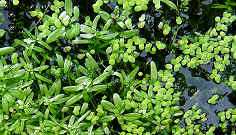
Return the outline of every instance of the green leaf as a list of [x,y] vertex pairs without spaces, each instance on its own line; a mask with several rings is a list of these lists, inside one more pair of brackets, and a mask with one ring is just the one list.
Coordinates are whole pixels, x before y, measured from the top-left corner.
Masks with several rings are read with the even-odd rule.
[[6,99],[4,95],[2,98],[2,108],[3,112],[6,112],[4,113],[9,114],[9,107],[7,99]]
[[65,0],[65,8],[66,12],[68,15],[72,15],[72,6],[73,8],[72,0]]
[[97,63],[89,53],[86,53],[87,59],[86,60],[88,64],[88,66],[86,63],[86,67],[89,69],[93,69],[92,70],[96,71],[100,68],[99,67]]
[[90,44],[90,41],[88,40],[81,40],[75,39],[77,40],[72,40],[72,44]]
[[97,15],[93,21],[93,23],[92,28],[95,29],[97,28],[98,21],[99,21],[101,16],[99,15]]
[[62,37],[65,31],[65,28],[64,27],[60,29],[57,29],[49,34],[48,39],[47,37],[46,43],[48,43],[48,44],[53,42],[57,40],[61,35]]
[[[70,99],[70,97],[61,98],[60,100],[58,100],[52,103],[54,108],[57,107],[55,105],[62,104],[62,103],[64,104],[64,102],[65,102]],[[52,107],[52,106],[51,107]],[[49,108],[50,109],[50,108]],[[51,109],[52,109],[52,108]],[[50,111],[51,111],[51,110]]]
[[64,89],[62,90],[69,92],[75,92],[80,91],[84,88],[81,86],[67,86],[62,88]]
[[14,50],[15,52],[15,48],[13,47],[2,47],[4,48],[0,48],[0,55],[7,55],[13,52]]
[[111,75],[111,72],[106,72],[102,74],[93,80],[93,85],[99,84],[100,83],[106,79]]
[[127,113],[129,114],[125,114],[124,113],[123,118],[128,121],[133,121],[141,118],[142,115],[138,113]]
[[153,0],[154,5],[155,3],[155,8],[158,9],[160,9],[161,5],[160,7],[160,0]]
[[63,68],[64,64],[64,62],[63,58],[60,54],[56,54],[57,60],[57,62],[60,68]]
[[25,28],[23,28],[24,32],[28,37],[33,38],[33,36],[29,30]]
[[83,76],[78,78],[74,81],[76,82],[74,83],[86,85],[90,85],[91,81],[91,79],[86,76]]
[[51,88],[50,87],[49,95],[53,95],[54,92],[56,96],[57,95],[60,93],[61,87],[61,80],[59,78],[57,79],[56,80],[53,84]]
[[157,81],[157,70],[156,65],[154,61],[151,61],[151,81],[153,82]]
[[72,32],[73,38],[77,37],[80,33],[80,25],[81,24],[77,23],[73,25],[72,28]]
[[81,106],[75,106],[73,110],[73,114],[77,116],[78,114],[79,116],[79,113]]
[[177,7],[172,1],[168,0],[161,0],[161,2],[162,2],[169,6],[169,7],[178,11]]
[[79,65],[77,69],[77,71],[78,71],[83,74],[83,75],[88,76],[88,74],[89,74],[87,69],[84,67],[80,65]]
[[23,76],[25,74],[25,70],[21,69],[23,70],[18,70],[13,76],[12,78],[17,78]]
[[125,105],[121,98],[120,97],[116,92],[114,95],[113,93],[113,101],[116,107],[119,111],[121,113],[123,113],[125,110]]
[[0,7],[6,7],[4,6],[8,3],[4,0],[1,0],[0,3]]
[[96,32],[96,30],[86,25],[82,24],[80,26],[80,31],[84,33],[90,33],[91,34]]
[[47,49],[51,51],[52,49],[53,48],[49,46],[46,42],[42,41],[38,41],[38,43]]
[[124,86],[124,79],[121,73],[117,72],[115,72],[112,74],[120,78],[121,86],[121,90]]
[[[0,30],[0,38],[4,36],[6,32],[5,30],[1,29]],[[0,19],[0,21],[1,21],[1,20]]]
[[52,83],[52,81],[48,79],[45,77],[44,77],[37,73],[35,73],[35,77],[42,81],[50,83]]
[[72,22],[77,21],[79,18],[80,12],[78,7],[76,6],[74,6],[73,11],[74,16],[72,18]]
[[14,39],[14,41],[13,46],[17,46],[20,45],[26,47],[27,47],[27,44],[24,42],[18,39]]
[[92,34],[88,34],[90,33],[86,34],[80,34],[80,38],[90,39],[94,37],[96,35]]
[[42,72],[44,70],[48,69],[49,66],[48,65],[45,65],[38,67],[33,70],[36,71]]
[[88,129],[88,135],[92,135],[93,134],[92,130],[93,132],[93,127],[95,126],[91,125]]
[[50,99],[49,101],[52,102],[61,100],[65,95],[64,94],[60,94]]
[[133,29],[135,30],[128,30],[121,33],[120,36],[121,37],[129,38],[134,36],[138,35],[139,31],[138,29]]
[[99,13],[98,13],[105,22],[107,22],[110,17],[110,14],[106,13],[108,12],[103,11],[99,11]]
[[177,17],[176,19],[176,23],[179,25],[182,24],[182,20],[181,17]]
[[136,78],[135,77],[139,70],[139,66],[138,66],[132,71],[131,72],[128,77],[127,79],[129,79],[124,82],[128,82],[127,81],[131,83],[132,82],[134,82],[132,81]]
[[75,125],[80,123],[82,121],[88,116],[91,111],[88,111],[80,117],[75,123]]
[[113,33],[104,35],[102,35],[98,38],[105,40],[110,40],[118,36],[120,34],[117,32]]
[[76,95],[70,98],[65,104],[67,106],[69,106],[77,102],[84,97],[82,96],[84,95],[79,95],[81,94],[77,95]]
[[103,31],[107,31],[111,25],[112,23],[112,19],[109,19],[106,23],[103,28]]
[[98,93],[100,93],[106,90],[107,89],[107,85],[96,85],[92,87],[91,87],[86,91],[89,92],[94,92],[94,91]]
[[112,121],[115,117],[116,116],[110,115],[105,115],[107,116],[103,116],[101,119],[101,121],[105,123],[108,122]]
[[81,108],[80,113],[80,114],[84,114],[85,112],[88,108],[88,103],[84,102]]
[[101,103],[104,109],[111,112],[114,112],[115,108],[116,109],[114,105],[110,102],[105,100],[102,100]]
[[72,64],[70,59],[71,59],[69,55],[68,55],[66,59],[65,58],[64,69],[64,73],[68,73],[68,72],[70,69],[71,64]]
[[43,94],[47,97],[51,96],[49,94],[49,92],[47,86],[45,84],[41,84],[39,85],[40,91],[42,94],[43,96]]
[[13,5],[16,6],[19,4],[19,0],[13,0]]

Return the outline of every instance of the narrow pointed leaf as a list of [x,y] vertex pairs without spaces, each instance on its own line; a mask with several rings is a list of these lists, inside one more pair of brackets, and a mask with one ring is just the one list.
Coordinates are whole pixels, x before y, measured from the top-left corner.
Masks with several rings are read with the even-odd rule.
[[60,94],[50,99],[49,101],[52,102],[61,100],[65,95],[64,94]]
[[92,28],[95,29],[97,28],[98,21],[99,21],[101,16],[99,15],[97,15],[93,21],[93,23]]
[[52,81],[48,79],[45,77],[44,77],[37,73],[35,73],[35,77],[43,81],[48,83],[52,83]]
[[138,113],[130,113],[123,115],[123,118],[128,121],[133,121],[141,118],[142,115]]
[[70,57],[68,57],[65,59],[64,68],[64,73],[68,73],[69,70],[72,63],[71,62]]
[[66,12],[68,15],[72,15],[72,9],[73,5],[72,4],[72,0],[65,0],[65,8]]
[[177,7],[172,1],[168,0],[161,0],[161,2],[162,2],[169,6],[169,7],[178,11]]
[[64,89],[62,90],[69,92],[75,92],[80,91],[84,88],[81,86],[67,86],[62,88]]
[[102,122],[108,122],[112,121],[115,117],[116,116],[110,115],[105,115],[107,116],[103,116],[101,119]]
[[107,89],[107,85],[96,85],[92,87],[91,87],[86,91],[89,92],[99,92],[100,93],[106,90]]
[[7,55],[13,52],[15,49],[14,47],[2,47],[4,48],[0,48],[0,56],[3,55]]
[[90,39],[94,37],[96,35],[92,34],[80,34],[80,38]]
[[69,106],[77,102],[84,97],[82,96],[84,95],[79,95],[81,94],[77,95],[76,95],[70,98],[65,104],[67,106]]
[[132,71],[131,72],[128,77],[129,78],[127,78],[129,82],[132,82],[135,78],[135,77],[139,70],[139,67],[138,66]]
[[135,29],[133,30],[129,30],[125,31],[120,34],[120,37],[128,38],[136,35],[139,33],[139,30]]
[[84,76],[77,78],[75,81],[75,83],[83,85],[89,85],[91,83],[91,79],[86,76]]
[[100,36],[99,38],[105,40],[110,40],[114,38],[120,34],[117,32],[113,33]]
[[88,103],[84,102],[81,108],[80,113],[80,114],[84,114],[85,112],[88,108]]
[[55,95],[58,95],[60,93],[61,87],[61,80],[59,78],[57,79],[56,80],[53,84],[51,88],[50,87],[49,95],[53,95],[55,92]]
[[111,72],[106,72],[102,74],[93,80],[93,85],[99,84],[100,83],[106,79],[111,75]]
[[53,48],[49,46],[46,42],[42,41],[38,41],[38,43],[47,49],[51,51],[52,49]]
[[96,32],[96,30],[86,25],[82,24],[80,26],[80,31],[84,33],[91,33],[91,34]]
[[57,62],[60,68],[63,68],[64,64],[63,58],[60,54],[56,54],[57,60]]
[[63,36],[64,31],[65,33],[65,28],[64,27],[60,29],[58,29],[50,33],[46,41],[47,44],[48,42],[48,44],[53,42],[57,40],[60,36]]
[[96,70],[99,69],[99,67],[97,63],[92,56],[88,53],[86,53],[87,59],[89,63],[90,64],[86,66],[88,67],[92,67],[90,68]]
[[157,81],[157,70],[155,62],[151,61],[151,79],[153,82]]
[[88,40],[72,40],[72,44],[90,44],[90,41]]
[[106,13],[108,12],[103,11],[99,11],[99,14],[104,21],[107,22],[110,17],[110,14]]

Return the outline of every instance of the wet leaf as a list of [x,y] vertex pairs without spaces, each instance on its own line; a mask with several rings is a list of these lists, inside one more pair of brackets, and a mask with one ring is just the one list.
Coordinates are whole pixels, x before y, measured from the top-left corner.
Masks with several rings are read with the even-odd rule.
[[13,47],[2,47],[4,48],[0,48],[0,55],[7,55],[13,52],[14,50],[15,52],[15,48]]
[[73,8],[72,0],[65,0],[65,8],[66,12],[68,15],[72,15],[72,6]]
[[157,70],[156,65],[154,61],[151,61],[151,81],[153,82],[157,81]]
[[114,112],[115,108],[115,107],[111,102],[104,100],[102,100],[101,103],[104,109],[111,112]]
[[65,28],[64,27],[60,29],[57,29],[49,34],[48,39],[47,37],[46,43],[48,43],[48,44],[53,42],[57,40],[58,40],[58,39],[61,35],[62,37],[65,31]]
[[132,121],[140,119],[142,115],[138,113],[127,113],[129,114],[125,114],[124,113],[123,118],[128,121]]
[[178,11],[177,7],[172,1],[168,0],[161,0],[161,2],[162,2],[169,6],[169,7]]
[[106,79],[111,75],[111,72],[106,72],[102,74],[93,80],[93,85],[94,85],[98,84],[102,82]]
[[84,95],[76,95],[72,97],[64,104],[67,106],[69,106],[77,102],[84,97],[82,96]]

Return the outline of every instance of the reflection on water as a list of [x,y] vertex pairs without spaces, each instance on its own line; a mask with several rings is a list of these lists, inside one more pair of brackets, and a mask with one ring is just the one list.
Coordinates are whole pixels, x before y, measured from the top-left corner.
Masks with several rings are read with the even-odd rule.
[[[207,120],[207,123],[208,125],[212,124],[217,125],[219,121],[219,119],[216,113],[221,111],[225,111],[227,109],[236,107],[229,101],[228,95],[229,96],[231,92],[232,94],[232,88],[222,83],[218,84],[212,81],[208,81],[200,77],[194,77],[192,76],[190,71],[186,68],[182,68],[180,69],[180,73],[181,73],[185,76],[186,82],[189,87],[193,86],[197,88],[197,92],[190,97],[187,94],[186,89],[184,93],[184,95],[186,99],[185,106],[184,104],[183,109],[187,110],[191,108],[192,106],[196,104],[198,107],[198,108],[204,110],[202,111],[207,113],[208,122]],[[221,98],[215,102],[218,104],[214,105],[208,104],[208,99],[212,97],[215,94],[217,94],[221,96]]]
[[8,30],[9,27],[7,26],[10,24],[10,20],[8,18],[8,11],[1,9],[0,8],[0,13],[1,17],[0,15],[1,20],[3,20],[3,22],[0,22],[0,29],[3,29]]

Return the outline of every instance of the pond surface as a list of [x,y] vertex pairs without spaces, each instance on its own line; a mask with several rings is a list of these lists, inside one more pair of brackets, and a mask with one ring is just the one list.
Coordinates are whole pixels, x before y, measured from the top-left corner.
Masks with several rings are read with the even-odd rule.
[[[208,126],[212,124],[216,126],[219,122],[219,119],[216,114],[217,112],[224,111],[228,108],[235,108],[236,101],[235,99],[235,92],[233,92],[231,87],[229,87],[223,83],[217,84],[213,81],[210,81],[205,78],[201,76],[193,76],[198,74],[201,72],[200,69],[192,70],[187,69],[189,68],[181,68],[179,72],[180,75],[184,76],[186,84],[186,86],[180,88],[184,88],[184,94],[185,102],[182,108],[186,110],[190,109],[196,103],[198,107],[209,114],[207,116],[208,120],[207,122]],[[6,37],[0,40],[0,45],[7,45],[11,44],[14,38],[21,38],[22,27],[29,29],[35,24],[35,20],[29,16],[28,12],[36,7],[41,7],[45,8],[47,5],[47,0],[40,4],[36,1],[31,1],[29,4],[25,3],[18,9],[18,7],[14,7],[11,5],[5,10],[0,9],[0,13],[2,13],[3,22],[0,25],[0,29],[3,29],[7,31]],[[205,0],[201,1],[197,0],[191,4],[187,13],[183,12],[179,13],[187,20],[182,26],[182,28],[177,37],[178,38],[185,34],[191,34],[196,31],[204,33],[214,24],[214,17],[221,14],[225,10],[213,9],[209,7],[215,2],[212,0]],[[159,14],[149,11],[147,14],[149,18],[147,25],[143,31],[144,32],[143,36],[148,35],[147,33],[153,32],[153,37],[147,37],[150,41],[156,40],[155,34],[157,36],[159,31],[155,31],[154,27],[160,22],[159,18],[165,17],[166,14]],[[91,9],[89,8],[93,3],[85,1],[79,2],[73,2],[81,7],[81,14],[85,15],[96,16],[90,13]],[[215,94],[219,94],[220,98],[215,105],[208,104],[208,99]],[[235,63],[231,63],[233,64],[228,68],[229,70],[225,73],[227,78],[231,74],[236,74]],[[204,66],[203,64],[201,68],[207,72],[211,72],[213,64],[211,63]],[[163,57],[164,59],[169,52],[162,52]],[[230,32],[234,35],[236,32],[231,27]],[[156,59],[151,54],[147,59]],[[170,16],[169,22],[173,22],[173,18]],[[160,62],[164,62],[165,60],[161,58]],[[142,55],[146,56],[144,51]],[[235,23],[234,23],[232,27],[235,27]],[[170,15],[174,15],[171,12]],[[158,19],[154,17],[159,17]],[[111,5],[112,8],[114,5]],[[176,30],[177,28],[173,29]]]

